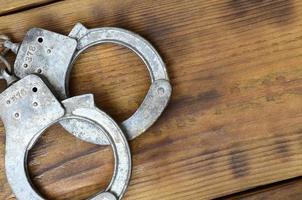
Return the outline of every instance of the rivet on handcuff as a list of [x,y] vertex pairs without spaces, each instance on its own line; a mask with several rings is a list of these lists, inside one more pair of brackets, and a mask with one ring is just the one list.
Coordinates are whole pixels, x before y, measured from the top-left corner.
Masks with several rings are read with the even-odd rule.
[[[0,78],[6,80],[8,88],[0,94],[0,114],[6,130],[6,147],[5,164],[8,181],[17,198],[21,200],[40,200],[44,199],[32,185],[25,166],[28,152],[45,130],[58,121],[66,130],[80,139],[99,145],[111,145],[114,153],[115,161],[114,175],[107,189],[90,199],[97,200],[114,200],[121,199],[124,194],[129,183],[131,172],[131,155],[128,144],[127,139],[131,140],[143,133],[157,120],[167,105],[171,95],[171,87],[165,65],[160,56],[150,43],[138,35],[126,30],[117,28],[109,28],[87,29],[81,24],[77,24],[68,36],[37,28],[29,30],[21,44],[13,43],[5,37],[0,37],[0,44],[4,45],[5,49],[0,55],[0,60],[6,67],[1,69]],[[152,84],[143,102],[136,112],[119,126],[106,114],[95,106],[93,95],[90,94],[68,98],[68,88],[69,74],[76,59],[86,49],[94,45],[110,42],[128,47],[141,57],[149,70]],[[13,69],[12,70],[8,61],[4,58],[8,49],[17,54]]]

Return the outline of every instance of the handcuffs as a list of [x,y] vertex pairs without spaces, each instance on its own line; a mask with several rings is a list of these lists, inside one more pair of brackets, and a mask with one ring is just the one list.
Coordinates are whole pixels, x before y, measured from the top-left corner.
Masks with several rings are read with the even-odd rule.
[[[92,143],[102,145],[111,145],[114,153],[115,165],[113,177],[107,189],[90,199],[97,200],[114,200],[121,199],[124,194],[129,183],[131,172],[131,155],[127,140],[131,140],[143,133],[156,121],[167,105],[172,91],[165,65],[160,56],[150,43],[138,35],[126,30],[118,28],[108,28],[86,29],[83,25],[78,23],[68,36],[37,28],[29,30],[21,44],[12,43],[9,39],[4,42],[5,52],[9,49],[17,54],[13,69],[10,71],[10,65],[1,54],[0,60],[6,65],[6,69],[2,69],[0,78],[5,79],[9,87],[0,94],[0,114],[6,130],[6,147],[5,164],[8,181],[17,198],[21,200],[40,200],[44,199],[35,189],[32,185],[27,172],[26,161],[28,152],[45,130],[53,124],[58,122],[69,132],[80,139]],[[90,94],[68,98],[68,84],[70,71],[78,56],[89,47],[104,43],[115,43],[128,47],[141,57],[149,70],[152,84],[144,100],[136,112],[128,119],[117,126],[114,120],[95,106],[93,95]]]

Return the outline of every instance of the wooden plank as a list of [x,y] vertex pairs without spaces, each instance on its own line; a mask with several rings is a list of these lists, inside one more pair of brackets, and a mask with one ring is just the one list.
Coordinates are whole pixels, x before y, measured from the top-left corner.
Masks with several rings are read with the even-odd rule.
[[249,200],[270,199],[294,200],[300,200],[302,196],[302,190],[301,192],[302,183],[302,179],[300,178],[292,180],[288,181],[283,182],[285,183],[274,184],[273,186],[265,187],[261,189],[245,192],[241,194],[236,195],[232,195],[229,197],[225,198],[221,198],[221,199],[228,200],[242,200],[240,199]]
[[7,13],[16,12],[22,10],[23,10],[41,5],[44,5],[48,3],[54,2],[55,0],[18,0],[0,0],[1,7],[0,8],[0,15],[9,14]]
[[[79,21],[89,27],[108,26],[122,27],[137,32],[152,42],[159,51],[167,64],[174,90],[170,105],[162,117],[147,133],[130,143],[133,156],[133,174],[130,186],[125,199],[140,200],[164,199],[169,200],[209,199],[226,195],[263,185],[302,175],[302,126],[301,122],[302,98],[302,15],[302,2],[298,0],[254,1],[213,0],[205,1],[137,1],[133,0],[117,1],[94,0],[80,1],[72,0],[61,2],[23,13],[0,17],[0,31],[10,35],[19,42],[30,27],[40,27],[67,34],[74,24]],[[34,147],[30,161],[30,170],[36,184],[49,199],[82,199],[98,191],[99,186],[104,186],[112,171],[112,160],[109,150],[80,142],[65,133],[59,128],[54,128]],[[138,105],[147,90],[147,72],[140,61],[131,53],[123,48],[108,45],[92,49],[81,57],[74,68],[71,79],[72,95],[91,92],[95,94],[97,105],[120,121],[130,115]],[[0,199],[10,199],[11,192],[5,179],[4,166],[4,131],[2,126],[1,131]]]

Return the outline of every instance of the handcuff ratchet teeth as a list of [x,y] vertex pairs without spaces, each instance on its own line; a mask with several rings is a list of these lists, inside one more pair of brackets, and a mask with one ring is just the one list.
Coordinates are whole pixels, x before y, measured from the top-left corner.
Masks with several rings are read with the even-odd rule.
[[[152,84],[145,98],[139,108],[133,115],[123,122],[120,125],[129,140],[133,139],[147,130],[159,117],[168,104],[172,91],[165,65],[160,56],[151,44],[140,36],[124,29],[108,27],[104,28],[88,29],[78,22],[67,37],[63,35],[42,29],[34,28],[28,31],[23,41],[20,45],[13,45],[7,42],[6,46],[14,50],[18,49],[14,67],[16,75],[21,78],[33,73],[37,73],[45,76],[58,95],[60,99],[64,99],[68,97],[68,87],[69,75],[72,68],[79,55],[88,48],[97,44],[112,43],[118,44],[126,47],[132,50],[143,60],[147,67],[150,75]],[[94,133],[97,131],[91,127],[87,130],[87,126],[81,126],[75,128],[73,120],[67,120],[61,123],[66,130],[73,133],[79,137],[93,143],[101,144],[105,145],[109,143],[106,137],[96,142],[89,139],[86,134],[81,134],[84,132]],[[80,128],[85,127],[85,129]]]

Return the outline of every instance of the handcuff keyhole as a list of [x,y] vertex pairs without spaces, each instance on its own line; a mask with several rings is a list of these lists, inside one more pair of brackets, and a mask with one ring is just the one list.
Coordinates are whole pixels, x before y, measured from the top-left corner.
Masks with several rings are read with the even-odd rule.
[[38,91],[37,87],[34,87],[33,86],[32,91],[36,93]]
[[42,43],[43,42],[43,38],[41,37],[39,37],[38,40],[39,43]]

